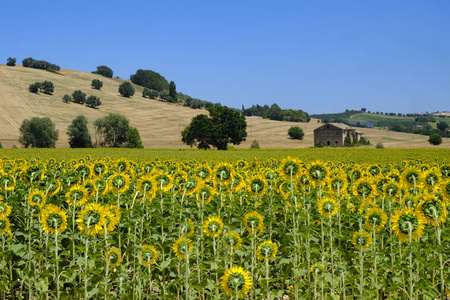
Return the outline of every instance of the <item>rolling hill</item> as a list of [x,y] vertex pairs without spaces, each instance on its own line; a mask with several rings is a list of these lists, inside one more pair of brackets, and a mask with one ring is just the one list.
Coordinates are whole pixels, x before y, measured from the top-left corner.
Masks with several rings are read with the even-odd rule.
[[[33,117],[50,117],[59,131],[59,138],[55,147],[69,147],[66,131],[68,126],[77,115],[84,115],[88,119],[92,138],[96,139],[93,123],[96,119],[103,117],[111,113],[119,113],[125,115],[130,121],[130,125],[136,127],[139,131],[145,148],[174,149],[189,149],[181,141],[181,131],[189,124],[191,119],[198,114],[203,113],[207,114],[206,110],[197,110],[185,107],[180,104],[174,104],[143,98],[142,93],[143,88],[135,85],[136,93],[132,98],[122,98],[118,92],[118,86],[125,80],[114,78],[107,78],[94,74],[64,69],[58,74],[36,69],[25,68],[20,65],[9,67],[5,65],[0,65],[0,141],[5,148],[9,148],[15,145],[20,148],[19,137],[19,129],[24,119],[29,119]],[[267,120],[255,117],[247,117],[248,135],[247,140],[235,148],[249,149],[253,140],[257,140],[262,148],[307,148],[313,146],[313,130],[321,125],[315,118],[308,123],[283,122]],[[428,144],[428,137],[410,134],[389,132],[383,130],[359,128],[371,142],[373,147],[378,142],[382,142],[386,148],[419,148],[435,147]],[[89,95],[99,96],[103,104],[97,109],[89,108],[83,105],[72,103],[63,103],[62,96],[79,89]],[[46,80],[52,81],[56,87],[53,95],[28,93],[28,86],[32,83]],[[288,139],[287,131],[292,126],[300,126],[305,132],[305,138],[301,141]],[[99,91],[91,88],[91,81],[96,78],[103,80],[103,88]],[[450,140],[445,138],[443,144],[438,148],[450,148]]]

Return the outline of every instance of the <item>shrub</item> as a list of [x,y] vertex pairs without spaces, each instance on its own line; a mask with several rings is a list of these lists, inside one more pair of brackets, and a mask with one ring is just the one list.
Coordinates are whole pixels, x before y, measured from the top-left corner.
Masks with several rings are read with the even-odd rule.
[[260,146],[258,141],[256,140],[254,140],[251,145],[250,148],[253,149],[260,149]]
[[52,82],[50,81],[45,81],[41,84],[43,92],[47,94],[52,94],[54,90],[54,86]]
[[94,108],[95,108],[101,105],[101,102],[99,97],[90,95],[92,96],[90,96],[88,97],[85,102],[87,106]]
[[86,117],[82,115],[78,115],[72,122],[68,127],[66,132],[69,137],[69,142],[70,148],[88,148],[92,147],[92,142],[87,125],[88,121]]
[[442,143],[442,139],[441,135],[440,135],[436,133],[431,135],[430,136],[428,140],[429,143],[435,145],[440,145]]
[[62,97],[62,100],[66,103],[68,103],[72,101],[72,97],[70,95],[66,94]]
[[319,142],[315,144],[315,147],[318,148],[322,148],[326,146],[323,142]]
[[80,90],[77,90],[73,92],[72,96],[73,102],[83,104],[86,102],[86,94],[84,93]]
[[288,131],[288,135],[293,139],[297,139],[302,140],[304,136],[304,132],[303,131],[300,127],[296,126],[292,126]]
[[98,79],[93,79],[91,85],[91,87],[95,89],[100,90],[103,85],[103,82]]
[[41,87],[41,83],[37,82],[34,83],[29,85],[29,89],[28,87],[29,92],[36,93],[38,93]]
[[159,95],[158,91],[146,88],[144,88],[143,93],[143,97],[148,97],[150,99],[155,99],[159,97]]
[[7,64],[5,65],[10,66],[15,66],[16,64],[16,58],[12,58],[10,56],[7,60]]
[[124,82],[119,86],[119,90],[118,90],[120,94],[124,97],[130,97],[134,95],[135,91],[134,87],[128,82]]
[[380,149],[384,149],[385,148],[383,143],[382,142],[378,142],[375,147],[375,148]]
[[29,57],[25,59],[22,62],[23,67],[28,67],[37,69],[48,70],[59,71],[60,69],[60,67],[58,65],[52,64],[46,61],[40,60],[34,60],[33,58]]
[[113,76],[113,71],[109,67],[102,65],[101,66],[97,66],[97,71],[93,71],[92,73],[101,75],[105,77],[112,78]]
[[142,144],[142,142],[138,129],[133,127],[130,127],[127,133],[127,147],[130,148],[144,148]]

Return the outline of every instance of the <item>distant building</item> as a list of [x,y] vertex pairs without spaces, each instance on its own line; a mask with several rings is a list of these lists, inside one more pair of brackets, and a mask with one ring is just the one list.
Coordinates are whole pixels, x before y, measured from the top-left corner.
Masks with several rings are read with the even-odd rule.
[[362,132],[357,131],[351,127],[341,123],[328,123],[314,130],[314,143],[315,145],[321,142],[326,145],[340,147],[344,146],[344,140],[349,132],[352,136],[354,132],[354,138],[356,142],[359,141],[363,134]]

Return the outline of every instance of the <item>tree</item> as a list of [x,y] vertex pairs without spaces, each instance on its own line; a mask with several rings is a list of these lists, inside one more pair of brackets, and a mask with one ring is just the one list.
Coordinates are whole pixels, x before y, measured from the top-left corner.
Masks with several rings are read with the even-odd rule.
[[146,70],[138,69],[135,74],[130,76],[130,80],[135,84],[155,90],[159,92],[164,91],[168,91],[169,89],[169,84],[165,78],[158,73],[150,70]]
[[118,90],[120,94],[124,97],[130,97],[134,95],[135,91],[134,87],[128,82],[124,82],[119,86],[119,90]]
[[442,143],[442,139],[441,135],[440,135],[436,133],[431,135],[430,136],[428,140],[429,143],[435,145],[440,145]]
[[83,104],[86,102],[86,94],[84,93],[80,90],[77,90],[73,92],[72,96],[73,102]]
[[5,65],[10,66],[15,66],[16,64],[16,58],[12,58],[10,56],[7,60],[7,64]]
[[100,90],[103,85],[103,82],[98,79],[93,79],[91,85],[91,87],[95,89]]
[[129,129],[129,121],[124,115],[110,113],[109,115],[103,118],[98,119],[93,123],[99,136],[103,139],[100,143],[101,146],[114,147],[120,147],[127,142],[127,133]]
[[448,123],[444,121],[439,121],[441,122],[437,122],[436,127],[437,125],[437,129],[441,130],[443,132],[447,131],[445,130],[449,128],[449,124]]
[[101,66],[97,66],[97,71],[93,71],[92,73],[94,74],[98,74],[108,78],[112,78],[113,77],[113,73],[112,69],[106,66],[102,65]]
[[72,101],[72,97],[70,95],[66,94],[65,94],[62,99],[65,103],[68,103]]
[[52,94],[54,90],[54,86],[52,82],[50,81],[45,81],[41,83],[41,89],[42,89],[44,93],[48,94]]
[[92,148],[92,142],[87,125],[88,121],[86,117],[82,115],[76,117],[68,127],[66,132],[69,137],[69,142],[70,148]]
[[177,102],[177,97],[176,86],[174,82],[175,81],[170,81],[169,88],[169,94],[170,98],[171,98],[169,102]]
[[269,119],[273,120],[277,120],[282,121],[283,119],[283,113],[280,107],[275,103],[269,108],[268,115],[267,115]]
[[28,87],[29,92],[34,93],[38,93],[41,87],[41,83],[37,82],[34,83],[29,85],[29,89]]
[[130,148],[144,148],[142,144],[142,142],[138,129],[134,127],[130,127],[127,133],[127,147]]
[[190,124],[182,131],[182,142],[190,146],[196,145],[200,149],[206,149],[210,148],[210,145],[220,150],[226,150],[228,143],[239,144],[244,141],[247,135],[246,129],[247,125],[245,117],[238,112],[225,106],[215,106],[208,109],[210,117],[203,114],[198,115],[192,119]]
[[26,148],[30,147],[29,146],[37,148],[55,148],[55,143],[58,138],[58,130],[55,129],[55,125],[50,118],[46,117],[42,118],[34,117],[30,120],[26,119],[22,122],[20,129],[20,133],[19,142]]
[[102,104],[99,97],[90,95],[86,100],[86,105],[90,107],[95,108],[101,105]]
[[288,131],[288,135],[293,139],[297,139],[302,140],[304,136],[304,132],[303,131],[300,127],[296,126],[292,126]]

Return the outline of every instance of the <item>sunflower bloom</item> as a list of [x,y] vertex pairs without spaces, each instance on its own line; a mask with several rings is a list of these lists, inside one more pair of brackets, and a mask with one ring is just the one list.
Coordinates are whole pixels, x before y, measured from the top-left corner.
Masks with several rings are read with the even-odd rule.
[[334,198],[329,198],[325,197],[318,201],[318,209],[321,215],[328,218],[338,213],[339,209],[339,205],[336,200],[332,199]]
[[323,273],[325,269],[325,266],[322,264],[313,264],[312,266],[311,264],[310,270],[312,274],[317,276],[318,275],[324,274]]
[[103,227],[107,225],[107,219],[105,218],[106,212],[106,208],[99,203],[88,203],[85,207],[79,214],[77,220],[79,230],[88,234],[93,235],[97,233],[103,233],[104,231]]
[[10,223],[9,218],[5,215],[0,215],[0,234],[5,233],[10,233]]
[[352,241],[353,244],[357,249],[362,250],[366,249],[373,241],[372,238],[368,232],[364,231],[357,231],[353,234]]
[[157,258],[158,260],[159,255],[155,247],[151,245],[143,245],[143,249],[140,253],[140,263],[145,266],[151,265],[156,263]]
[[121,255],[118,249],[114,248],[112,248],[106,253],[105,258],[107,263],[108,262],[110,267],[113,268],[117,267],[121,262]]
[[252,235],[260,236],[259,235],[264,231],[265,227],[264,225],[262,216],[257,212],[253,211],[248,213],[244,216],[244,224],[248,232]]
[[86,203],[88,195],[88,193],[84,187],[80,185],[75,185],[71,187],[70,187],[69,191],[65,194],[66,199],[68,204],[72,206],[74,205],[77,206],[81,206]]
[[242,245],[242,239],[238,233],[232,231],[228,231],[223,237],[223,239],[222,239],[229,249],[232,248],[234,249],[232,250],[238,250]]
[[11,213],[12,209],[11,208],[7,203],[0,201],[0,216],[4,216],[8,217]]
[[444,203],[435,197],[431,195],[426,195],[422,201],[418,204],[417,210],[421,212],[425,218],[426,222],[431,225],[435,226],[439,225],[445,221],[447,217],[447,210]]
[[211,216],[213,217],[208,217],[208,219],[204,222],[203,226],[203,230],[206,235],[210,237],[218,237],[222,231],[223,229],[223,225],[224,225],[222,221],[219,217],[215,216]]
[[36,206],[40,208],[41,208],[45,205],[46,201],[46,199],[45,192],[41,190],[36,190],[32,192],[31,192],[29,196],[28,197],[28,203],[32,206]]
[[381,209],[377,207],[373,207],[375,208],[371,208],[366,211],[366,221],[365,225],[367,229],[371,231],[374,230],[378,231],[382,229],[385,225],[387,222],[388,217],[387,216],[385,212]]
[[172,248],[176,256],[180,259],[184,259],[186,256],[186,254],[194,252],[193,251],[193,244],[192,240],[181,237],[175,242]]
[[409,237],[411,234],[411,240],[417,240],[418,237],[422,237],[424,232],[424,228],[427,221],[423,215],[419,210],[414,210],[410,208],[397,209],[391,220],[392,224],[392,228],[396,234],[402,242],[409,242]]
[[278,247],[276,243],[275,243],[270,240],[266,240],[260,244],[257,249],[257,258],[262,261],[267,259],[269,261],[275,258],[276,255],[278,251]]
[[224,275],[220,279],[220,284],[224,291],[229,295],[235,297],[236,295],[239,297],[245,297],[247,293],[251,290],[252,284],[251,276],[246,270],[239,266],[235,266],[230,269],[226,270]]
[[52,204],[48,204],[42,209],[41,214],[41,225],[43,230],[49,234],[56,234],[56,229],[60,233],[67,229],[67,212],[57,206]]

